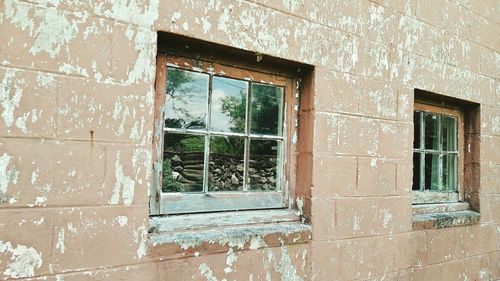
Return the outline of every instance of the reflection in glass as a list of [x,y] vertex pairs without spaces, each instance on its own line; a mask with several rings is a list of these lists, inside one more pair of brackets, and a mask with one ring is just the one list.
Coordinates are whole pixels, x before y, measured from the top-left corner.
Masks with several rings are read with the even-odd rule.
[[178,69],[179,68],[168,67],[167,72],[167,81],[165,114],[166,116],[165,127],[170,128],[193,129],[205,129],[206,124],[208,93],[209,75],[195,72]]
[[412,190],[420,190],[420,184],[421,164],[420,166],[421,160],[421,154],[419,153],[414,153],[413,156],[413,183]]
[[270,85],[252,83],[251,104],[251,133],[269,135],[281,135],[282,133],[283,96],[283,88]]
[[447,154],[449,155],[444,155],[442,158],[443,163],[442,161],[443,172],[442,177],[443,189],[449,191],[455,190],[456,188],[456,174],[455,172],[457,168],[456,167],[457,155],[455,154]]
[[203,191],[203,181],[205,136],[170,133],[166,132],[164,136],[163,178],[162,183],[162,192],[199,192]]
[[426,154],[425,157],[425,190],[429,189],[435,191],[439,190],[439,155],[437,154]]
[[208,184],[209,182],[208,191],[242,191],[244,182],[244,155],[245,139],[240,137],[212,136],[210,140],[209,169]]
[[249,169],[249,189],[255,191],[275,191],[279,185],[279,180],[280,174],[279,170],[280,164],[278,160],[281,152],[281,142],[274,140],[258,140],[252,139],[250,142]]
[[457,150],[456,145],[456,140],[457,136],[456,129],[456,119],[452,117],[442,115],[441,119],[442,125],[441,133],[442,137],[442,150],[445,151],[455,151]]
[[211,118],[211,129],[215,131],[224,132],[232,132],[245,133],[246,102],[246,97],[248,90],[248,82],[239,80],[219,77],[214,77],[213,80]]
[[420,148],[421,129],[422,123],[421,125],[421,120],[422,112],[419,112],[415,111],[414,114],[413,118],[414,126],[414,142],[413,147],[416,148]]
[[439,150],[439,136],[438,134],[439,132],[439,127],[438,125],[440,117],[441,116],[429,113],[425,113],[425,149]]

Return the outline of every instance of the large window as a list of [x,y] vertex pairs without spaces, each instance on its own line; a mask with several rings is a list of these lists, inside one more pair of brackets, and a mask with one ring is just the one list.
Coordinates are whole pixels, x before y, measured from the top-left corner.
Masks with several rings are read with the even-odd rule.
[[156,88],[157,118],[156,129],[162,132],[155,138],[155,148],[161,151],[156,160],[156,170],[158,195],[155,202],[159,214],[193,213],[217,211],[280,208],[288,206],[288,196],[287,183],[290,172],[290,165],[287,161],[294,145],[289,139],[295,114],[293,109],[295,97],[292,90],[293,79],[263,71],[256,71],[207,60],[168,55],[159,55]]
[[461,188],[462,172],[461,174],[463,157],[462,153],[463,141],[463,126],[462,115],[459,110],[438,106],[419,103],[415,103],[414,119],[413,174],[413,193],[414,203],[432,203],[457,202],[462,199],[463,195]]

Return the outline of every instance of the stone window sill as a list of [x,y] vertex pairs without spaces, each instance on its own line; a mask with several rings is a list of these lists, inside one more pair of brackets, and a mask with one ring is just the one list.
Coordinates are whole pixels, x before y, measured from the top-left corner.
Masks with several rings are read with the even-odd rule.
[[151,227],[149,236],[150,252],[152,256],[161,259],[167,259],[179,257],[206,255],[214,253],[228,251],[230,247],[236,250],[256,249],[290,244],[307,243],[311,238],[311,226],[300,222],[297,210],[266,210],[264,211],[252,211],[172,216],[168,217],[150,217],[150,223]]
[[470,225],[478,223],[480,219],[480,214],[471,210],[469,204],[465,202],[459,202],[455,203],[435,204],[429,204],[413,205],[413,214],[412,227],[414,230],[431,229],[459,226]]

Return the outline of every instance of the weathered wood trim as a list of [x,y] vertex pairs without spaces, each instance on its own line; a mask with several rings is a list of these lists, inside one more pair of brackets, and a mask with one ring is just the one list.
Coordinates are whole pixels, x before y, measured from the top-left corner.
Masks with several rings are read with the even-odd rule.
[[290,209],[281,209],[277,210],[260,210],[256,211],[252,210],[248,211],[224,212],[205,214],[172,215],[170,216],[156,216],[150,218],[150,232],[184,231],[184,230],[205,228],[226,226],[245,225],[264,223],[274,223],[299,221],[300,218],[298,212]]
[[170,66],[187,70],[212,74],[218,76],[226,77],[259,83],[271,84],[277,86],[285,86],[287,82],[288,78],[267,73],[264,73],[227,65],[214,62],[206,61],[202,59],[195,59],[184,57],[166,55],[167,66]]
[[154,124],[152,142],[153,149],[152,158],[152,168],[153,172],[152,183],[150,187],[149,201],[150,209],[150,214],[154,215],[160,213],[160,200],[162,176],[163,143],[164,110],[163,110],[165,102],[166,90],[166,59],[164,56],[158,55],[156,60],[157,62],[155,86],[154,118]]
[[287,206],[282,192],[212,192],[211,193],[199,194],[165,193],[161,194],[160,212],[163,214],[199,213],[203,212],[230,211],[258,209],[273,208],[283,208]]

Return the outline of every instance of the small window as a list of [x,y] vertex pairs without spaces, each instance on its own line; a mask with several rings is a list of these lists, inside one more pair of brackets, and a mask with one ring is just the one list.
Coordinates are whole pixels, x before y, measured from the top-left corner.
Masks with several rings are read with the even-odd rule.
[[165,54],[158,56],[158,65],[156,87],[156,102],[158,106],[156,129],[162,131],[155,140],[155,148],[161,151],[156,160],[155,174],[157,178],[158,194],[155,204],[158,214],[174,214],[279,208],[288,207],[289,202],[287,184],[291,170],[287,160],[295,147],[290,137],[294,128],[292,120],[295,120],[295,97],[292,86],[294,82],[292,78],[268,72],[243,68],[207,59],[186,57],[175,55]]
[[433,203],[456,202],[460,201],[463,197],[463,192],[461,188],[462,175],[460,171],[462,170],[463,124],[461,111],[455,109],[419,103],[415,103],[415,109],[413,118],[414,126],[413,161],[413,184],[412,188],[414,196],[413,203]]

